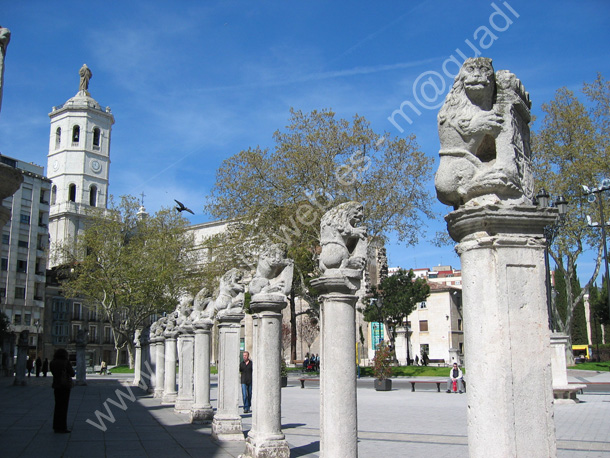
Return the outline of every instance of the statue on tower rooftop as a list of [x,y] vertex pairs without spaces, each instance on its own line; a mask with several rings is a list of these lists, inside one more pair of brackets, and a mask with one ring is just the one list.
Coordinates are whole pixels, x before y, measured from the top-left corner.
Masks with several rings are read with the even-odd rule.
[[86,64],[83,64],[79,71],[80,79],[79,91],[83,91],[88,94],[88,90],[89,82],[92,76],[92,71],[88,68]]

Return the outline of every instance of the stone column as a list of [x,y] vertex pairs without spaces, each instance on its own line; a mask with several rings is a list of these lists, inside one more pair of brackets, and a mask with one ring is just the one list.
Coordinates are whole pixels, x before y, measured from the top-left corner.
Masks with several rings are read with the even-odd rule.
[[407,349],[407,327],[403,326],[396,326],[396,334],[397,334],[395,342],[396,347],[395,350],[397,360],[400,365],[408,365],[407,356],[408,354]]
[[164,390],[162,400],[162,404],[168,405],[175,404],[177,395],[176,386],[176,372],[177,350],[177,339],[178,331],[167,331],[164,333],[165,339],[165,367]]
[[191,423],[209,423],[214,416],[214,412],[210,402],[210,367],[211,345],[211,331],[213,323],[210,319],[197,321],[194,325],[195,340],[194,361],[194,403],[191,410]]
[[281,429],[281,387],[280,372],[282,309],[286,307],[285,296],[270,295],[253,296],[250,308],[254,312],[253,339],[254,358],[253,381],[253,404],[252,427],[247,438],[245,456],[253,458],[290,458],[290,450]]
[[322,277],[312,282],[313,286],[323,293],[320,317],[321,330],[320,419],[320,456],[326,458],[343,456],[353,458],[358,457],[357,434],[357,409],[355,347],[356,338],[355,317],[355,305],[358,297],[354,293],[353,285],[347,277]]
[[239,362],[241,321],[244,317],[243,313],[224,315],[218,318],[219,337],[218,390],[218,399],[217,410],[212,423],[212,437],[217,440],[232,441],[243,441],[242,421],[238,409],[240,394]]
[[175,406],[175,410],[180,413],[186,413],[190,414],[194,400],[194,339],[193,328],[190,326],[184,326],[180,328],[180,335],[178,336],[180,352],[179,359],[179,384],[178,393]]
[[141,377],[140,388],[148,392],[152,392],[155,375],[153,366],[151,360],[151,355],[150,350],[151,346],[150,337],[150,328],[146,327],[143,330],[140,336],[141,354]]
[[456,249],[461,260],[468,390],[468,437],[470,457],[555,457],[556,453],[550,349],[550,338],[546,300],[543,228],[555,221],[557,209],[540,210],[532,206],[488,206],[463,207],[446,216],[450,236],[459,242]]
[[157,370],[156,361],[157,347],[157,343],[154,337],[150,336],[147,355],[149,364],[151,370],[150,374],[150,378],[147,391],[154,394],[156,386],[156,374]]
[[165,337],[160,336],[155,339],[156,343],[156,364],[155,381],[155,385],[154,398],[162,398],[164,393],[165,375]]
[[135,354],[134,369],[134,378],[132,382],[132,386],[136,386],[140,385],[141,381],[142,357],[142,349],[140,339],[141,333],[141,329],[136,329],[134,337]]
[[[26,378],[26,370],[27,354],[29,346],[29,331],[25,330],[20,332],[18,341],[17,350],[17,359],[15,371],[15,376],[14,385],[21,386],[27,385]],[[12,353],[10,357],[12,360]]]
[[568,384],[567,373],[566,348],[569,342],[567,335],[557,332],[553,332],[551,336],[551,366],[552,374],[554,399],[555,404],[566,403],[578,403],[577,392],[587,387],[583,384]]
[[75,386],[87,386],[86,377],[86,348],[87,344],[85,339],[85,341],[79,342],[77,340],[76,347],[76,371]]

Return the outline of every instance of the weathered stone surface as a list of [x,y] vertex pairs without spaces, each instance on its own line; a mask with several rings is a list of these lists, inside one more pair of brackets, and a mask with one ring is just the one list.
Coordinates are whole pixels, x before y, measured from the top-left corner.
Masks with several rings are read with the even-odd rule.
[[194,372],[194,402],[192,406],[190,419],[192,423],[209,423],[213,418],[214,412],[210,402],[210,366],[211,344],[211,330],[213,326],[213,322],[209,319],[205,318],[201,318],[194,321],[193,325],[195,337]]
[[556,456],[555,432],[553,418],[553,399],[548,322],[546,302],[543,226],[548,222],[549,213],[541,212],[538,216],[531,208],[516,207],[497,210],[464,208],[449,214],[450,234],[460,233],[463,238],[456,248],[460,256],[462,268],[463,311],[465,334],[466,361],[468,372],[468,429],[469,453],[471,457]]
[[551,363],[554,399],[555,404],[568,403],[576,403],[580,402],[576,394],[587,386],[583,384],[568,384],[567,373],[566,348],[569,343],[569,339],[565,334],[554,332],[551,336]]
[[244,441],[241,418],[239,414],[238,407],[240,392],[239,362],[241,321],[245,315],[241,313],[229,314],[225,313],[219,316],[218,320],[220,356],[218,364],[218,399],[217,410],[212,423],[212,437],[217,440],[238,441]]
[[244,296],[245,289],[242,283],[242,272],[236,268],[232,268],[221,277],[219,287],[219,291],[218,295],[214,301],[214,311],[218,317],[225,316],[238,315],[243,314]]
[[355,227],[363,220],[363,209],[362,204],[355,202],[346,202],[335,207],[325,213],[321,220],[321,233],[320,237],[321,249],[319,265],[323,274],[321,278],[339,278],[348,280],[351,284],[348,289],[355,291],[359,289],[363,270],[366,264],[367,246],[367,238],[366,227]]
[[451,206],[496,204],[500,202],[515,204],[531,204],[533,196],[533,177],[530,164],[531,158],[529,125],[531,102],[520,81],[508,71],[494,72],[491,59],[481,57],[466,59],[438,116],[438,127],[441,146],[439,168],[436,174],[435,183],[438,199],[443,203]]
[[323,293],[320,317],[321,339],[320,352],[321,356],[320,393],[320,455],[326,457],[345,456],[358,457],[357,420],[356,365],[355,341],[356,337],[355,316],[355,305],[358,297],[354,293],[359,289],[364,268],[366,263],[367,241],[366,228],[357,226],[363,219],[362,205],[356,202],[347,202],[328,211],[321,220],[321,241],[320,267],[324,275],[311,282],[313,286]]
[[86,353],[87,339],[88,331],[84,329],[80,329],[77,333],[76,340],[76,372],[75,385],[82,386],[87,385],[86,378]]
[[245,457],[255,458],[272,457],[290,457],[289,447],[281,430],[281,346],[282,310],[286,305],[285,297],[280,297],[280,300],[268,300],[275,294],[255,294],[249,307],[254,312],[253,321],[253,352],[255,360],[253,371],[253,402],[252,427],[247,437]]
[[267,244],[261,251],[259,258],[255,275],[249,285],[249,291],[253,296],[251,301],[285,301],[286,295],[291,291],[294,265],[293,260],[286,258],[286,247],[280,244]]

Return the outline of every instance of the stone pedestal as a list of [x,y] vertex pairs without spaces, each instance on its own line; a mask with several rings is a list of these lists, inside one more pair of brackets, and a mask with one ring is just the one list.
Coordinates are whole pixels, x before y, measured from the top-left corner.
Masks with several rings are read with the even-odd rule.
[[407,328],[404,326],[397,326],[396,328],[395,351],[396,357],[398,361],[399,365],[408,365],[407,357],[408,358],[407,344],[408,346],[407,337]]
[[212,423],[212,437],[217,440],[226,441],[244,441],[241,417],[238,410],[240,391],[239,362],[241,321],[245,315],[241,314],[225,315],[218,318],[219,338],[218,391],[218,399],[217,410]]
[[249,308],[254,312],[253,321],[253,352],[254,356],[253,381],[253,402],[252,427],[247,437],[245,457],[256,458],[290,458],[290,449],[281,430],[281,385],[280,374],[282,309],[286,307],[285,296],[260,294],[253,297]]
[[164,393],[165,375],[165,337],[158,337],[156,340],[156,364],[155,381],[155,385],[154,398],[162,398]]
[[154,393],[156,386],[156,360],[157,344],[153,337],[149,339],[149,344],[146,349],[147,349],[147,358],[149,370],[149,374],[148,393]]
[[176,384],[176,372],[177,350],[177,332],[165,332],[165,367],[164,390],[162,398],[162,404],[167,405],[175,404],[177,395]]
[[180,335],[177,337],[179,342],[178,347],[180,349],[179,360],[179,369],[178,394],[176,399],[175,410],[180,413],[185,413],[190,414],[194,400],[194,339],[193,328],[189,326],[180,327]]
[[76,343],[76,371],[75,386],[87,386],[86,375],[86,343],[80,343],[82,344]]
[[569,385],[567,376],[566,348],[569,342],[568,338],[565,334],[554,332],[551,336],[551,362],[554,400],[556,404],[567,403],[578,403],[577,392],[587,387],[583,384],[575,384]]
[[21,386],[27,385],[26,378],[26,374],[27,356],[29,345],[29,331],[25,330],[20,332],[17,348],[17,358],[15,370],[15,376],[14,385]]
[[356,365],[355,345],[356,341],[355,314],[356,295],[352,294],[356,289],[348,277],[323,277],[313,281],[312,285],[323,293],[320,317],[321,346],[320,403],[320,456],[325,458],[344,457],[356,458],[358,455],[357,420]]
[[214,415],[214,412],[210,402],[210,367],[211,345],[211,330],[214,323],[210,320],[200,320],[194,324],[195,341],[194,358],[194,402],[191,409],[191,423],[210,423]]
[[141,355],[140,388],[150,393],[153,391],[153,385],[155,376],[150,354],[150,330],[148,327],[143,329],[139,339],[141,347]]
[[138,386],[141,382],[142,358],[142,349],[140,339],[141,334],[141,330],[137,329],[135,333],[134,343],[135,347],[134,374],[134,378],[132,382],[132,386]]
[[470,457],[555,457],[556,453],[550,349],[545,281],[544,246],[543,228],[555,221],[557,209],[540,210],[532,206],[495,206],[462,208],[449,214],[446,218],[450,235],[459,242],[456,249],[461,258],[464,319],[468,390],[468,440]]

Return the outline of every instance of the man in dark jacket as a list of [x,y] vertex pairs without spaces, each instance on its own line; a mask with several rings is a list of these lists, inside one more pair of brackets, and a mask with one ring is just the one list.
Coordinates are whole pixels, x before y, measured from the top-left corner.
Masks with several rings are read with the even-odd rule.
[[243,360],[240,364],[241,381],[242,391],[243,405],[244,413],[251,413],[252,384],[252,380],[253,368],[252,362],[249,358],[249,352],[245,351],[243,354]]
[[58,349],[55,353],[53,359],[50,364],[50,369],[53,376],[53,382],[52,386],[54,390],[55,398],[55,405],[53,423],[53,428],[56,433],[71,433],[67,428],[67,416],[70,393],[72,386],[72,378],[75,374],[69,360],[67,351],[64,349]]

